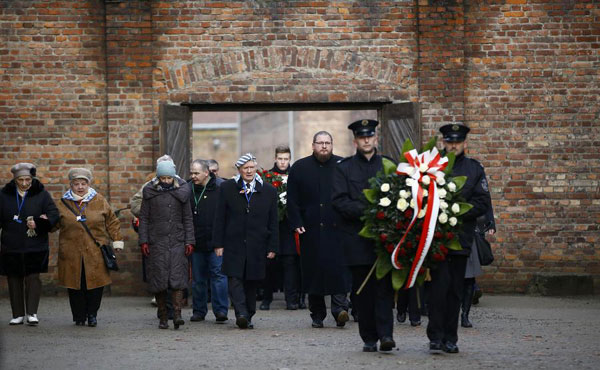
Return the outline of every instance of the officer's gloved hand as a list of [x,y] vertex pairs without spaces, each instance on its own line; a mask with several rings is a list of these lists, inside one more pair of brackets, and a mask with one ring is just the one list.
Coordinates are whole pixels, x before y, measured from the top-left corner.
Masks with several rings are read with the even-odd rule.
[[190,256],[193,252],[194,250],[194,246],[190,244],[187,244],[185,247],[185,254],[186,256]]
[[149,247],[148,243],[144,243],[140,246],[141,248],[141,252],[144,256],[148,257],[150,253],[149,248]]

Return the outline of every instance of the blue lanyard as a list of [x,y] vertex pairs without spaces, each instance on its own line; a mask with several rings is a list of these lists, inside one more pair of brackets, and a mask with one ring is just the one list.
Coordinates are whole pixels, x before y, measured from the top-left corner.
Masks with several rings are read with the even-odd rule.
[[26,190],[20,202],[19,199],[19,193],[17,188],[16,190],[16,199],[18,211],[17,212],[17,216],[20,216],[20,213],[22,208],[24,204],[27,193],[27,191]]
[[247,205],[246,212],[249,213],[250,205],[250,201],[253,194],[252,187],[250,187],[250,195],[248,195],[246,183],[244,180],[242,180],[243,184],[244,193],[247,200]]
[[[79,215],[81,216],[87,205],[87,202],[83,202],[83,201],[79,203],[80,204],[75,203],[79,211]],[[81,203],[84,203],[83,207],[80,207]]]

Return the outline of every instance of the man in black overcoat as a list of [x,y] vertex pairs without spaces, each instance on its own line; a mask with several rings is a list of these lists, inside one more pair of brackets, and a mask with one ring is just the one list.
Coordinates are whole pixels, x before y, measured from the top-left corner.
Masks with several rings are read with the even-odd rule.
[[[382,155],[377,154],[377,139],[375,127],[379,124],[374,120],[358,120],[347,127],[352,130],[354,135],[354,143],[357,148],[356,154],[339,161],[334,172],[333,185],[333,207],[340,219],[338,223],[340,239],[345,249],[346,261],[352,273],[352,288],[355,292],[365,279],[376,259],[373,240],[364,238],[358,235],[363,226],[361,218],[368,203],[363,193],[363,189],[369,188],[368,180],[375,176],[377,172],[383,169]],[[357,295],[353,301],[358,310],[359,333],[364,343],[363,352],[377,352],[377,341],[380,341],[380,351],[389,351],[396,346],[393,337],[393,317],[394,295],[391,282],[391,277],[387,276],[378,281],[373,274],[364,287],[361,293]]]
[[291,228],[300,234],[300,251],[302,274],[302,288],[308,295],[313,328],[321,328],[326,314],[325,295],[331,295],[331,312],[336,321],[338,327],[343,327],[348,320],[348,301],[346,297],[350,289],[349,273],[345,264],[343,249],[335,228],[335,218],[331,201],[332,181],[335,164],[341,158],[333,154],[333,140],[331,135],[323,130],[313,136],[313,154],[295,162],[290,171],[288,182],[288,213]]
[[427,334],[430,341],[430,350],[435,352],[444,351],[448,353],[459,353],[457,343],[458,339],[457,330],[466,266],[473,242],[477,217],[485,215],[491,205],[491,199],[485,172],[481,164],[475,160],[465,156],[467,133],[471,130],[464,125],[454,124],[447,124],[440,128],[443,138],[444,153],[453,152],[456,156],[452,171],[452,176],[466,176],[467,180],[461,190],[461,196],[474,207],[463,215],[463,222],[459,237],[462,250],[449,252],[444,261],[438,263],[435,268],[431,270],[431,280],[429,300],[429,320],[427,330]]
[[213,233],[213,243],[217,256],[223,256],[222,272],[228,276],[228,286],[236,317],[236,325],[242,329],[253,328],[252,318],[256,311],[256,292],[258,283],[265,278],[266,256],[269,260],[274,258],[278,250],[278,233],[277,190],[271,185],[263,182],[257,174],[257,167],[256,158],[250,153],[245,153],[235,164],[240,174],[234,178],[221,183],[214,224]]

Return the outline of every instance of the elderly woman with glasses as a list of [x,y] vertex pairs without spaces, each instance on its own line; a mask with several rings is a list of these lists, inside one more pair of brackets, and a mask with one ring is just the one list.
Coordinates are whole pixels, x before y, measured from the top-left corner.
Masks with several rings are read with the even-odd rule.
[[[88,326],[93,327],[97,326],[97,313],[100,307],[104,287],[112,283],[111,279],[98,244],[105,245],[112,241],[113,248],[118,251],[123,249],[124,244],[120,232],[120,222],[112,210],[110,205],[103,196],[90,186],[92,181],[92,173],[86,168],[74,168],[69,171],[68,176],[70,186],[58,203],[58,208],[60,212],[60,220],[56,227],[59,231],[58,276],[60,285],[68,289],[69,299],[73,320],[77,326],[84,326],[86,321]],[[90,230],[91,235],[87,232],[86,227]]]
[[48,233],[58,219],[58,211],[49,193],[45,190],[43,185],[36,177],[36,167],[29,163],[20,163],[11,168],[13,179],[0,192],[0,222],[1,238],[0,261],[0,274],[7,276],[10,300],[12,309],[12,318],[8,324],[13,325],[19,325],[25,322],[29,325],[37,325],[39,321],[37,314],[41,291],[40,273],[48,272],[48,258],[49,254]]

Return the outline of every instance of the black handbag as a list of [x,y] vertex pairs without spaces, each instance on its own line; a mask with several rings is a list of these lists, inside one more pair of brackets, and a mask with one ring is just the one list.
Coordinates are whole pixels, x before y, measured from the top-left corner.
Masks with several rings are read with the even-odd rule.
[[[119,269],[117,262],[115,253],[113,247],[110,245],[100,245],[91,232],[84,221],[77,221],[80,222],[86,231],[90,236],[96,245],[100,248],[103,258],[105,265],[108,270],[118,271]],[[66,207],[74,214],[78,216],[74,209],[62,198],[60,199]]]
[[494,257],[492,251],[490,243],[485,239],[485,234],[482,232],[476,231],[474,237],[480,263],[483,267],[489,265],[494,261]]

